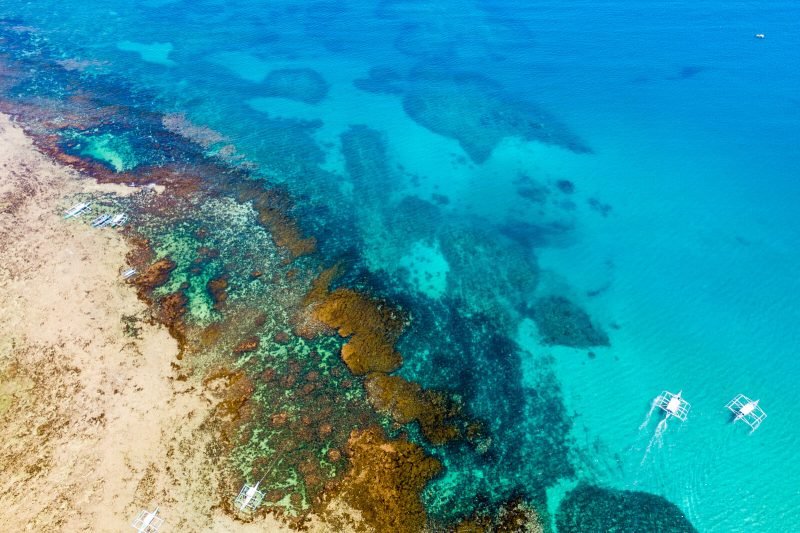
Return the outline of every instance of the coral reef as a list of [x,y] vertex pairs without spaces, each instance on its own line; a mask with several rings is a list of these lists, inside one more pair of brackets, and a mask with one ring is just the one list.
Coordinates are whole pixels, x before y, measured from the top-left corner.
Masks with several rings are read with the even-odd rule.
[[318,103],[324,99],[329,89],[329,85],[317,71],[309,68],[302,68],[298,69],[281,69],[271,71],[263,81],[266,96],[280,97],[312,104]]
[[406,319],[400,312],[393,309],[385,302],[370,299],[355,291],[348,289],[336,289],[314,308],[314,317],[329,327],[336,329],[340,336],[351,338],[342,348],[341,357],[354,374],[361,375],[371,372],[392,372],[402,365],[402,356],[395,350],[394,345],[403,328]]
[[[314,320],[337,331],[341,337],[349,337],[348,342],[341,348],[341,356],[353,374],[362,375],[372,372],[390,373],[402,365],[402,356],[395,350],[394,346],[405,325],[407,318],[402,312],[394,309],[384,301],[371,299],[354,290],[341,288],[329,292],[328,286],[341,270],[337,267],[332,267],[322,272],[318,278],[314,280],[304,302]],[[312,335],[314,330],[306,325],[300,327],[301,331]]]
[[388,440],[379,427],[371,427],[364,430],[353,431],[347,444],[346,452],[350,462],[350,467],[339,489],[349,504],[362,513],[363,519],[378,531],[391,531],[400,533],[423,531],[426,523],[426,512],[418,496],[428,481],[439,473],[441,466],[437,460],[426,455],[421,448],[403,438]]
[[[238,181],[227,185],[238,202],[251,204],[256,212],[258,222],[268,229],[270,236],[275,244],[289,253],[288,261],[313,253],[316,248],[316,238],[312,236],[304,237],[301,229],[297,223],[289,214],[293,205],[287,190],[280,188],[266,189],[260,182],[252,181]],[[258,273],[252,269],[249,274]]]
[[535,508],[521,497],[517,496],[505,502],[497,510],[484,509],[475,512],[473,516],[457,525],[455,529],[455,533],[545,533],[545,527],[544,522]]
[[417,420],[424,436],[434,445],[441,445],[462,435],[458,417],[460,413],[460,407],[444,394],[438,391],[423,390],[418,384],[410,382],[399,376],[391,376],[381,373],[368,374],[365,384],[370,403],[380,412],[390,414],[397,424],[406,424]]
[[588,531],[615,531],[623,533],[635,533],[647,531],[677,533],[693,533],[697,531],[677,506],[662,497],[644,492],[607,489],[587,484],[581,484],[570,492],[560,503],[556,516],[558,533],[582,533]]
[[341,337],[351,337],[341,350],[341,357],[353,374],[366,375],[365,386],[369,401],[375,409],[390,416],[400,426],[416,421],[425,437],[431,444],[438,445],[469,435],[471,443],[480,439],[480,431],[467,432],[469,421],[462,417],[460,405],[443,392],[424,389],[419,385],[401,377],[387,375],[402,366],[402,357],[395,347],[396,342],[407,323],[407,318],[400,312],[393,309],[385,302],[368,298],[350,289],[339,289],[329,292],[326,288],[340,272],[339,267],[332,267],[322,272],[313,283],[305,300],[314,318],[330,328],[336,329]]
[[243,425],[254,417],[258,408],[256,403],[251,400],[255,388],[254,384],[243,370],[232,370],[224,367],[220,367],[209,372],[203,380],[203,385],[217,400],[211,419],[206,423],[215,433],[218,442],[230,451],[238,442],[240,432]]
[[[293,188],[270,187],[241,167],[204,154],[202,150],[221,140],[210,130],[152,112],[152,94],[132,95],[92,77],[90,87],[102,89],[95,97],[69,93],[86,81],[65,70],[48,79],[32,60],[19,71],[34,80],[18,87],[15,117],[26,109],[44,151],[102,181],[167,187],[161,194],[145,191],[131,195],[127,211],[135,222],[124,230],[128,238],[140,237],[144,252],[130,263],[144,273],[133,281],[190,355],[171,367],[214,405],[214,414],[202,427],[213,436],[206,452],[227,467],[225,494],[256,473],[266,473],[270,489],[261,511],[299,520],[337,494],[362,513],[366,526],[378,531],[418,531],[427,526],[434,511],[444,528],[471,514],[481,500],[493,509],[522,487],[526,501],[541,504],[540,488],[572,473],[565,459],[569,426],[556,386],[546,380],[529,387],[520,384],[519,353],[501,336],[507,326],[492,313],[505,307],[495,294],[489,307],[480,303],[500,271],[487,262],[466,285],[469,300],[415,301],[413,308],[366,274],[350,250],[358,247],[341,225],[329,225],[306,201],[295,203],[296,188],[320,196],[317,166],[326,159],[311,135],[322,123],[266,118],[260,126],[265,176],[277,171]],[[462,142],[475,144],[478,156],[510,131],[527,131],[503,113],[476,81],[444,75],[440,91],[430,96],[416,81],[434,76],[402,78],[385,73],[410,98],[417,97],[439,108],[420,111],[420,120],[431,120],[457,110],[441,101],[468,87],[462,102],[484,99],[466,119],[447,117],[442,132],[466,125]],[[387,163],[386,142],[380,132],[356,125],[342,136],[346,164],[361,201],[377,202],[396,191],[403,174]],[[138,164],[120,173],[80,155],[77,143],[67,147],[63,135],[100,127],[101,134],[127,135]],[[516,262],[504,275],[500,290],[517,304],[536,284],[536,259],[514,256],[510,238],[500,237],[500,246],[485,233],[485,253]],[[348,262],[348,284],[357,280],[359,289],[329,288],[339,269],[324,271],[308,290],[308,278],[323,261],[314,236],[321,227]],[[400,205],[397,229],[422,234],[426,231],[413,217],[437,215],[438,207],[424,201],[406,200]],[[428,317],[426,325],[407,346],[397,345],[410,320],[389,300]],[[76,99],[69,105],[38,108],[24,99],[36,95],[39,86],[50,94]],[[469,234],[447,258],[465,273],[472,267]],[[493,524],[520,525],[525,509],[510,507],[500,515],[487,510]],[[437,479],[440,466],[422,447],[450,442],[435,451],[444,457],[451,472]],[[401,353],[424,354],[398,376],[388,375],[402,364]],[[491,142],[474,141],[479,121],[486,120]],[[285,332],[296,309],[301,308],[294,331],[302,336]],[[466,408],[485,423],[466,421]],[[410,436],[393,439],[405,423]],[[377,424],[392,428],[392,438],[386,436]],[[214,308],[225,299],[224,314]],[[148,267],[155,257],[170,257]]]
[[346,168],[358,193],[361,198],[375,199],[384,197],[396,186],[389,168],[386,155],[386,141],[382,133],[363,125],[354,125],[341,135],[342,149],[346,164]]
[[476,427],[469,423],[466,429],[466,437],[471,446],[449,445],[445,455],[448,475],[434,479],[423,494],[423,500],[433,523],[452,524],[472,515],[477,508],[495,509],[518,494],[538,510],[546,508],[544,488],[575,475],[571,461],[573,443],[570,436],[571,420],[564,407],[557,380],[550,370],[553,363],[543,357],[533,363],[537,369],[535,377],[530,374],[523,380],[522,363],[536,356],[524,352],[508,338],[508,325],[495,313],[477,311],[461,301],[424,299],[407,305],[415,310],[414,320],[397,347],[403,354],[425,353],[424,357],[409,357],[415,366],[412,376],[427,390],[457,391],[470,418],[483,421]]
[[609,346],[609,339],[606,333],[594,326],[588,314],[576,304],[562,296],[551,296],[538,299],[532,307],[532,316],[539,330],[543,343],[551,345],[559,345],[580,348],[586,348],[594,346]]
[[222,134],[206,126],[202,126],[192,123],[183,113],[173,113],[162,116],[162,124],[167,130],[185,137],[196,143],[205,149],[209,149],[212,145],[223,142],[225,138]]
[[493,233],[476,223],[469,226],[449,227],[441,230],[441,248],[453,275],[448,275],[448,293],[459,296],[463,307],[472,312],[485,312],[499,317],[503,323],[511,320],[510,313],[525,306],[533,296],[539,281],[539,268],[536,256],[510,239]]

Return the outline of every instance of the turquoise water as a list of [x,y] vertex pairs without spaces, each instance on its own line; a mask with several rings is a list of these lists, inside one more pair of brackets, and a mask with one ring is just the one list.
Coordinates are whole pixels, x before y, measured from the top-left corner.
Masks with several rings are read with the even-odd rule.
[[[546,489],[550,511],[578,481],[662,495],[677,505],[700,531],[785,531],[793,529],[800,503],[797,429],[791,416],[798,380],[800,225],[798,221],[800,140],[800,9],[790,2],[705,3],[543,2],[520,7],[510,2],[287,2],[143,1],[124,4],[69,1],[29,3],[5,0],[0,15],[34,27],[69,59],[88,60],[88,72],[111,77],[155,96],[151,104],[217,130],[270,182],[285,184],[297,199],[300,224],[320,238],[320,258],[331,261],[345,256],[378,294],[388,295],[410,310],[416,321],[402,341],[405,377],[462,394],[469,409],[492,428],[495,451],[486,457],[459,449],[430,449],[448,468],[423,496],[432,515],[467,512],[472,496],[502,499],[527,488]],[[536,303],[549,296],[565,297],[584,310],[609,339],[609,346],[552,346],[536,324]],[[682,391],[693,407],[686,423],[670,422],[661,443],[651,443],[657,419],[639,431],[652,399],[662,390]],[[731,424],[723,405],[739,392],[761,399],[769,417],[755,434]],[[106,150],[115,143],[101,136],[84,154]],[[118,155],[109,164],[126,168]]]

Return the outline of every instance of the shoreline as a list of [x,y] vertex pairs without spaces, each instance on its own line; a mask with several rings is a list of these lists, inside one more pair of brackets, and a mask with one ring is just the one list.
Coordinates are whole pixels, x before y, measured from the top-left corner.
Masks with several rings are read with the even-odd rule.
[[124,529],[141,509],[161,506],[162,515],[173,529],[288,531],[288,527],[269,515],[247,523],[236,521],[221,510],[222,482],[215,473],[213,460],[204,452],[211,436],[201,428],[216,400],[191,381],[177,380],[173,366],[179,347],[166,328],[150,320],[150,310],[118,276],[130,247],[115,229],[96,229],[60,217],[69,198],[81,194],[129,194],[136,189],[119,185],[101,185],[42,154],[24,132],[5,115],[0,115],[0,241],[4,252],[0,261],[0,460],[5,475],[0,485],[0,521],[26,524],[28,529],[42,531],[91,529],[99,531]]

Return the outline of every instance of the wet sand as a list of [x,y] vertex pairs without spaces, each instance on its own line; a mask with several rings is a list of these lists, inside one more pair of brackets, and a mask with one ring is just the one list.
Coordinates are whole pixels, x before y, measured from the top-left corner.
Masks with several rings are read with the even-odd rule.
[[158,505],[166,522],[163,531],[280,531],[289,529],[271,517],[259,517],[248,523],[233,519],[222,510],[229,496],[212,453],[214,445],[202,426],[215,402],[214,395],[190,379],[179,380],[173,365],[179,348],[166,329],[152,321],[146,306],[120,277],[128,247],[118,229],[93,229],[86,221],[62,219],[62,213],[86,194],[131,194],[134,188],[100,185],[68,168],[56,164],[36,150],[30,139],[5,116],[0,115],[0,470],[0,522],[27,531],[123,531],[140,510]]

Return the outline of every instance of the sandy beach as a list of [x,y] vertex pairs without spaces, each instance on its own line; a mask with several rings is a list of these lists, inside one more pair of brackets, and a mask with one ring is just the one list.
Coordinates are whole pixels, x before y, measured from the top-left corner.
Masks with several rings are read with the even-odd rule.
[[0,118],[0,370],[0,523],[25,531],[124,531],[140,510],[160,506],[165,531],[286,531],[286,526],[267,516],[246,524],[222,513],[226,489],[206,449],[212,444],[201,426],[216,401],[212,393],[190,380],[178,380],[177,344],[165,328],[152,321],[146,306],[120,277],[128,247],[122,234],[113,228],[93,229],[86,221],[62,219],[63,212],[78,199],[95,194],[130,194],[136,190],[123,186],[100,185],[68,168],[56,164],[36,150],[30,138],[5,115]]

